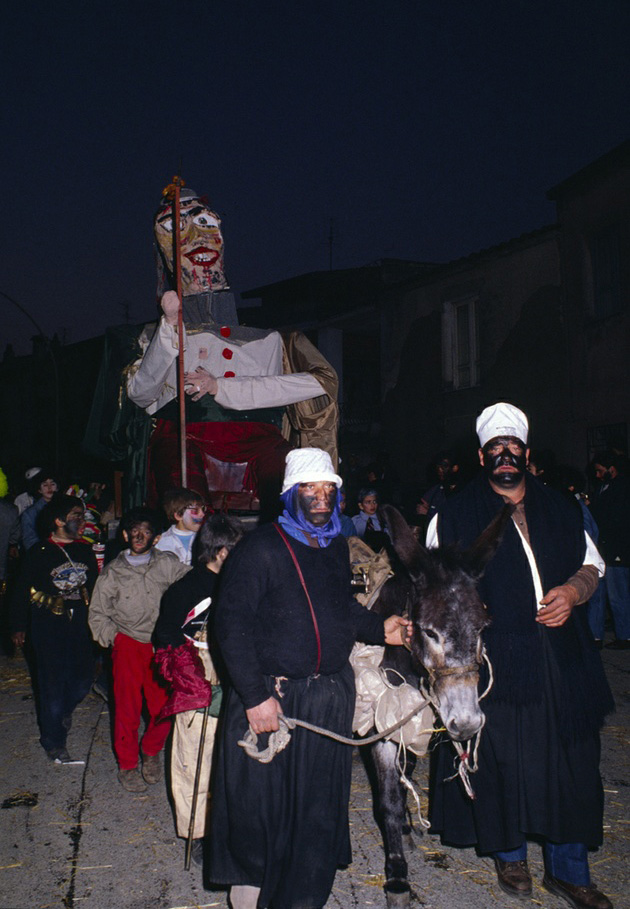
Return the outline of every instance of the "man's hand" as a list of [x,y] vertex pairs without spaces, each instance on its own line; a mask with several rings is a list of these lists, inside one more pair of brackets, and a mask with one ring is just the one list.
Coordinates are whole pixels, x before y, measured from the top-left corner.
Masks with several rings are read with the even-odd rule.
[[568,584],[553,588],[540,601],[544,608],[539,611],[536,617],[538,622],[550,627],[558,627],[563,625],[569,617],[573,608],[576,604],[578,599],[578,593],[576,589]]
[[275,698],[271,697],[256,706],[248,709],[247,708],[246,713],[249,724],[254,732],[258,734],[277,731],[279,727],[278,720],[278,716],[282,714],[282,709],[280,704]]
[[384,621],[385,642],[389,645],[402,645],[403,643],[410,644],[412,633],[412,625],[411,621],[400,616],[394,615]]
[[25,642],[25,632],[21,631],[15,632],[12,636],[12,641],[15,646],[23,646]]
[[185,388],[186,394],[191,395],[194,402],[199,401],[204,394],[216,395],[218,388],[217,379],[200,365],[194,372],[186,372],[184,375]]
[[168,324],[173,326],[177,325],[180,306],[180,301],[176,291],[167,291],[163,296],[161,300],[161,307],[163,311],[165,319]]

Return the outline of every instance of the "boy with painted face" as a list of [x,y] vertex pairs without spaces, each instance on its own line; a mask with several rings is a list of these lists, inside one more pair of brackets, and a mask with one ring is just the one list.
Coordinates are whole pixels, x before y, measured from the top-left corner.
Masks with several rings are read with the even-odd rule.
[[83,501],[73,496],[53,496],[40,515],[42,527],[47,529],[47,539],[32,546],[25,555],[12,601],[12,619],[13,643],[19,646],[25,643],[27,629],[37,668],[38,718],[41,734],[40,743],[55,764],[78,763],[71,759],[66,748],[67,733],[70,729],[73,711],[90,690],[93,677],[93,654],[87,619],[89,596],[97,576],[97,565],[91,546],[79,541],[85,525]]
[[[156,550],[154,544],[158,538],[159,524],[157,516],[149,509],[136,507],[123,516],[121,523],[123,538],[128,547],[104,568],[95,587],[90,609],[89,625],[95,640],[103,647],[113,646],[112,656],[114,697],[114,748],[119,766],[118,778],[122,786],[130,792],[140,792],[146,789],[145,783],[156,784],[161,777],[159,756],[170,730],[169,722],[158,723],[157,718],[167,699],[167,691],[156,680],[153,664],[154,653],[151,638],[158,617],[161,597],[169,586],[189,571],[189,567],[181,563],[173,553]],[[140,747],[137,740],[144,696],[150,719],[142,739],[142,776],[139,770]]]
[[160,536],[155,545],[159,550],[172,552],[185,564],[190,565],[192,560],[192,547],[197,534],[205,520],[206,506],[202,497],[193,490],[178,487],[167,491],[163,497],[162,504],[165,512],[171,524],[168,530]]

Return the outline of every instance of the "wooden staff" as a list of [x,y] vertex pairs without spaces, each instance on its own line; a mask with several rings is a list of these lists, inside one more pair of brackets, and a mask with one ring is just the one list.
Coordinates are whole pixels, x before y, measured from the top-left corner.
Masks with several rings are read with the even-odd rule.
[[185,372],[183,342],[184,337],[183,318],[183,305],[181,271],[181,235],[180,212],[180,188],[185,185],[183,179],[176,175],[171,183],[164,191],[164,195],[172,200],[173,238],[173,269],[175,281],[175,289],[179,300],[178,323],[179,346],[178,361],[178,387],[179,421],[180,463],[181,485],[187,487],[186,417],[185,404],[184,373]]
[[201,731],[193,790],[190,819],[185,854],[185,870],[189,870],[190,866],[192,850],[192,846],[194,838],[194,827],[201,772],[203,764],[204,752],[210,706],[207,706],[204,711]]

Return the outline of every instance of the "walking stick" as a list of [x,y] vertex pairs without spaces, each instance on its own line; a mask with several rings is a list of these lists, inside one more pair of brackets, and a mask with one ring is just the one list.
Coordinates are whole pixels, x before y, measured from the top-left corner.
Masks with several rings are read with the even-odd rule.
[[182,486],[187,487],[186,419],[185,406],[183,333],[183,310],[181,268],[181,234],[180,211],[180,188],[185,185],[183,179],[179,176],[175,175],[171,184],[164,189],[163,195],[172,202],[173,236],[173,270],[175,281],[175,289],[179,300],[178,323],[179,348],[178,361],[178,387],[179,421],[180,469]]
[[203,756],[209,711],[209,705],[205,709],[202,723],[194,784],[188,835],[186,846],[185,859],[185,870],[189,870],[191,859],[192,845],[194,837],[194,825],[196,813],[196,805],[199,789],[200,777],[203,760]]

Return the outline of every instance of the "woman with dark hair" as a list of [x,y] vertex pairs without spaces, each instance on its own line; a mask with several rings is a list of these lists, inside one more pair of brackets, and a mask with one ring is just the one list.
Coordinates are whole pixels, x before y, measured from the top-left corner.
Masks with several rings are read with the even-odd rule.
[[156,662],[164,677],[172,685],[172,696],[161,715],[176,714],[171,755],[171,783],[176,819],[177,835],[188,838],[193,802],[193,791],[205,708],[209,706],[210,712],[207,722],[202,765],[196,802],[193,834],[192,861],[200,867],[203,859],[202,841],[206,831],[206,817],[209,804],[209,787],[213,748],[221,696],[220,680],[211,655],[212,645],[208,628],[218,575],[230,552],[243,535],[243,527],[237,519],[218,513],[210,516],[199,531],[195,544],[192,570],[168,589],[162,598],[160,613],[153,638],[156,649]]
[[39,518],[40,512],[52,499],[59,487],[53,471],[43,468],[29,483],[29,492],[36,501],[22,513],[20,518],[23,549],[27,551],[44,537],[40,534]]

